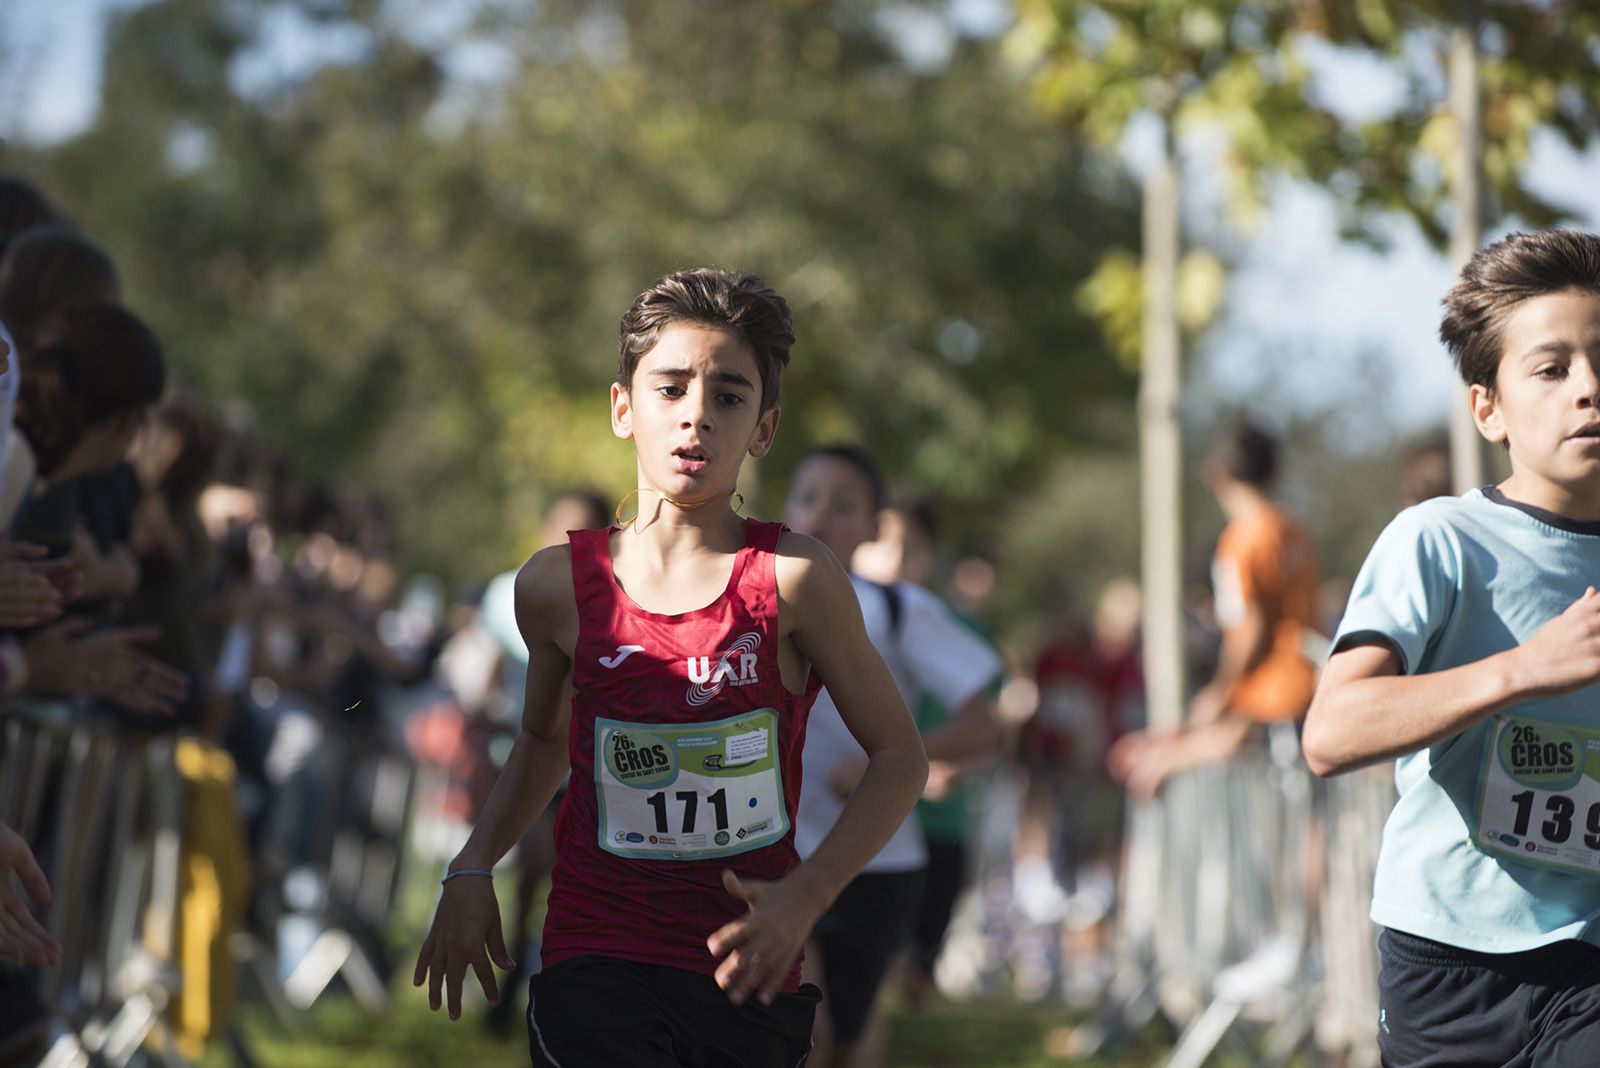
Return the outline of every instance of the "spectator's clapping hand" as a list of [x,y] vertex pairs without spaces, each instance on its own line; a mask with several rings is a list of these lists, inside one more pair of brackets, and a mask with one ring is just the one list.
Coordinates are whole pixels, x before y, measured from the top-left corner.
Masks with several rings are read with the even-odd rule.
[[31,565],[37,572],[45,577],[56,590],[63,604],[69,604],[79,599],[83,592],[83,574],[76,562],[69,557],[62,557],[48,560],[41,560]]
[[1174,756],[1180,745],[1177,734],[1137,729],[1126,734],[1113,744],[1107,755],[1107,768],[1113,779],[1125,786],[1131,796],[1139,800],[1152,800],[1175,768]]
[[133,644],[158,638],[161,628],[149,626],[118,627],[87,633],[92,621],[77,617],[56,624],[31,637],[23,646],[29,667],[29,691],[54,696],[86,694],[108,698],[138,712],[171,715],[188,695],[188,680],[182,673],[136,650]]
[[237,619],[254,621],[269,615],[285,614],[293,610],[293,600],[283,588],[274,585],[240,584],[228,594],[225,603],[225,610]]
[[[0,542],[0,628],[15,629],[29,627],[54,619],[60,615],[65,598],[57,580],[65,581],[62,569],[56,561],[44,561],[45,547],[25,542]],[[72,569],[67,561],[67,571]]]
[[36,905],[48,905],[52,898],[50,888],[27,844],[17,832],[0,822],[0,956],[25,964],[43,967],[59,966],[61,951],[60,946],[29,911],[28,905],[16,894],[11,876],[16,875],[29,899]]
[[81,588],[88,597],[126,597],[138,587],[139,571],[137,560],[126,545],[117,545],[108,552],[102,552],[94,537],[80,524],[74,532],[70,558],[81,573]]

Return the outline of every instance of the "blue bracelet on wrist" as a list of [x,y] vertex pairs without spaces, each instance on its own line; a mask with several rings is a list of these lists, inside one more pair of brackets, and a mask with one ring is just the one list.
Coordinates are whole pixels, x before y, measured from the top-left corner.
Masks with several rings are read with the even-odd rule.
[[480,876],[488,878],[492,881],[494,875],[491,871],[479,869],[464,869],[449,873],[441,880],[441,885],[447,884],[451,880],[460,876]]

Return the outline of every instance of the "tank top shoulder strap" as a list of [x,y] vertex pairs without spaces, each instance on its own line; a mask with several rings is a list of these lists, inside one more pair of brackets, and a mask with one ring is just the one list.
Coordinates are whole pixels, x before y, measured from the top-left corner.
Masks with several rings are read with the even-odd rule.
[[783,524],[746,518],[746,552],[748,558],[738,582],[738,593],[753,616],[775,620],[777,612],[776,553],[783,534],[787,529]]
[[568,531],[575,598],[580,611],[580,618],[591,618],[591,611],[607,608],[614,598],[615,587],[612,579],[609,541],[614,528]]
[[754,518],[746,518],[746,544],[751,550],[775,555],[783,534],[789,529],[783,523],[759,520]]

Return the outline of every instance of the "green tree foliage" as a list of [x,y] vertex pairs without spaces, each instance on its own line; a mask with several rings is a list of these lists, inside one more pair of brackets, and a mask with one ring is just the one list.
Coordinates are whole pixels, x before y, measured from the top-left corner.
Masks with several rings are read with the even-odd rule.
[[[1017,0],[1017,20],[1007,39],[1007,55],[1029,84],[1035,104],[1071,134],[1107,148],[1120,145],[1135,122],[1151,120],[1173,143],[1196,131],[1221,144],[1232,220],[1248,225],[1257,218],[1276,177],[1317,182],[1338,200],[1348,233],[1376,242],[1395,213],[1408,218],[1440,249],[1449,238],[1452,150],[1458,136],[1447,99],[1446,58],[1451,30],[1464,23],[1477,26],[1483,110],[1481,163],[1488,195],[1484,222],[1514,219],[1535,227],[1562,221],[1565,209],[1531,190],[1527,165],[1534,134],[1552,130],[1575,149],[1586,149],[1600,132],[1600,6],[1576,0],[1275,0]],[[1394,461],[1380,442],[1371,453],[1352,457],[1340,449],[1318,474],[1316,520],[1330,567],[1350,569],[1392,502],[1354,493],[1364,476]],[[1110,248],[1075,297],[1098,320],[1120,359],[1137,368],[1144,330],[1142,260],[1132,247]],[[1395,74],[1401,92],[1382,118],[1359,121],[1341,119],[1315,84],[1312,52],[1331,45],[1349,58],[1366,59]],[[1190,249],[1176,272],[1177,319],[1190,338],[1207,328],[1226,288],[1222,264],[1203,249]]]
[[[1121,143],[1135,119],[1149,117],[1173,144],[1199,129],[1223,136],[1230,209],[1236,219],[1247,221],[1258,216],[1273,176],[1322,177],[1339,131],[1335,115],[1310,100],[1311,71],[1300,52],[1298,28],[1305,15],[1296,3],[1248,3],[1240,0],[1021,0],[1007,47],[1011,61],[1026,73],[1036,105],[1075,132],[1110,150]],[[1125,249],[1111,249],[1078,299],[1098,317],[1123,360],[1135,364],[1141,341],[1139,259]],[[1208,251],[1193,248],[1182,261],[1176,281],[1180,321],[1189,337],[1204,331],[1221,302],[1222,266]]]
[[[374,487],[392,503],[416,562],[455,575],[488,572],[516,560],[553,489],[591,481],[618,498],[632,487],[631,449],[610,439],[604,395],[615,369],[615,322],[634,294],[662,271],[706,262],[759,270],[793,301],[799,326],[777,454],[762,465],[754,509],[773,515],[794,453],[824,438],[859,439],[883,455],[891,472],[945,494],[961,538],[989,540],[1066,452],[1105,436],[1108,410],[1124,411],[1134,386],[1072,297],[1106,246],[1132,240],[1135,207],[1125,181],[1026,106],[993,41],[963,38],[947,63],[922,68],[903,62],[865,2],[734,5],[704,0],[481,4],[476,19],[435,32],[411,24],[418,6],[349,0],[158,0],[116,16],[109,31],[102,106],[93,129],[26,162],[122,262],[132,303],[156,323],[180,371],[219,400],[249,403],[263,432],[298,468]],[[290,18],[336,48],[301,65],[272,33]],[[488,55],[498,63],[475,70],[464,57]]]
[[1445,73],[1449,31],[1456,25],[1477,24],[1482,101],[1481,166],[1487,194],[1484,223],[1513,219],[1530,226],[1550,226],[1567,219],[1569,209],[1532,191],[1527,167],[1533,137],[1540,130],[1552,131],[1575,150],[1584,151],[1600,134],[1600,7],[1580,0],[1367,0],[1354,4],[1316,0],[1300,5],[1300,32],[1388,63],[1401,73],[1405,93],[1388,116],[1344,128],[1319,161],[1322,178],[1346,206],[1348,227],[1353,234],[1371,237],[1373,217],[1395,211],[1411,218],[1434,245],[1443,248],[1448,241],[1452,146],[1458,133],[1448,107]]
[[[1487,185],[1486,222],[1512,218],[1537,227],[1565,219],[1567,210],[1532,191],[1527,170],[1532,138],[1542,129],[1582,151],[1600,134],[1600,7],[1580,0],[1273,0],[1021,0],[1008,47],[1012,60],[1027,72],[1035,101],[1048,113],[1104,146],[1119,144],[1130,122],[1142,114],[1161,118],[1179,135],[1202,128],[1223,137],[1233,217],[1247,223],[1257,217],[1274,177],[1314,180],[1339,199],[1349,234],[1375,240],[1388,213],[1409,216],[1432,243],[1443,249],[1449,234],[1450,149],[1457,135],[1447,101],[1445,69],[1450,30],[1465,21],[1479,26],[1483,112],[1482,166]],[[1343,122],[1314,90],[1308,44],[1330,44],[1352,56],[1373,59],[1395,74],[1402,93],[1383,118]],[[1101,318],[1120,353],[1137,351],[1139,291],[1129,280],[1135,261],[1113,252],[1081,299]],[[1212,264],[1191,268],[1193,282],[1180,283],[1180,299],[1202,307],[1217,278]]]
[[1238,0],[1023,0],[1010,46],[1014,59],[1029,68],[1037,102],[1105,146],[1117,145],[1134,116],[1150,112],[1183,132],[1198,125],[1220,127],[1227,135],[1226,161],[1232,169],[1239,208],[1247,208],[1264,192],[1263,177],[1277,171],[1302,174],[1337,128],[1332,114],[1308,102],[1309,69],[1297,50],[1295,30],[1302,16],[1295,3],[1249,3]]

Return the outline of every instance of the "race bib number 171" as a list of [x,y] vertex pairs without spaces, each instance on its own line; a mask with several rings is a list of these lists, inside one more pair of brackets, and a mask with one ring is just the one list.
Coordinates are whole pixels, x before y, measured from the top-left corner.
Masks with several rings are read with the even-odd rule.
[[1487,853],[1522,863],[1572,873],[1600,875],[1600,731],[1513,716],[1500,716],[1493,720],[1481,775],[1475,844]]
[[719,721],[678,724],[641,723],[598,718],[595,722],[595,769],[600,848],[620,856],[666,860],[703,860],[742,853],[783,839],[790,826],[784,799],[779,756],[777,712],[765,708]]

